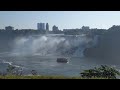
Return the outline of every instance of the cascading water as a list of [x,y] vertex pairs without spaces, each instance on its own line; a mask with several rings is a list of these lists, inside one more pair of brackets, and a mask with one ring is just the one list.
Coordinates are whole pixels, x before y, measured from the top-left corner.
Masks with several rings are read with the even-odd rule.
[[72,35],[45,35],[43,36],[32,36],[25,38],[19,38],[15,39],[15,43],[13,47],[14,47],[12,53],[16,54],[17,55],[32,55],[49,56],[49,55],[56,56],[73,56],[82,57],[83,55],[83,50],[87,47],[91,45],[88,45],[90,41],[91,42],[94,43],[92,38],[88,38],[84,35],[76,35],[78,36]]

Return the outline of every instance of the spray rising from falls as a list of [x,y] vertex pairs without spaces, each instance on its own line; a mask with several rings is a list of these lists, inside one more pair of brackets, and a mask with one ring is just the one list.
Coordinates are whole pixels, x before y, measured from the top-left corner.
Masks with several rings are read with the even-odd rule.
[[[15,45],[14,43],[12,54],[19,55],[32,55],[49,56],[76,56],[80,57],[83,56],[83,52],[86,47],[89,47],[93,45],[94,44],[94,40],[92,38],[88,38],[84,35],[77,35],[79,36],[71,35],[40,35],[38,36],[23,37],[17,38],[15,40]],[[91,44],[88,43],[92,42],[91,43]]]

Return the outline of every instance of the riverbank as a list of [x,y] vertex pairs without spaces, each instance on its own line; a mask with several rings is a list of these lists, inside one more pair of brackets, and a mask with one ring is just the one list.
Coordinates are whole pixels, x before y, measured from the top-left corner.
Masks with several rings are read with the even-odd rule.
[[[39,75],[29,76],[21,76],[11,75],[7,75],[5,76],[0,76],[0,79],[89,79],[87,78],[77,77],[73,77],[59,76],[39,76],[41,75],[37,76]],[[91,79],[108,79],[106,78],[88,78]]]

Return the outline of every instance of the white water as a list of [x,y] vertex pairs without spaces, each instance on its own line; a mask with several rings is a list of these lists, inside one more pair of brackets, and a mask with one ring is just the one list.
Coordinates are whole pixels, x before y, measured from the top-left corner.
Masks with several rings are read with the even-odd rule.
[[[59,75],[74,76],[78,76],[80,72],[86,69],[92,68],[96,66],[102,65],[105,63],[98,63],[97,60],[93,60],[89,58],[84,57],[83,51],[86,47],[90,47],[96,44],[97,44],[97,37],[94,38],[94,39],[86,37],[85,35],[80,35],[76,36],[70,35],[45,35],[43,36],[39,35],[40,36],[21,37],[15,39],[14,42],[11,52],[1,52],[0,55],[0,70],[1,70],[5,71],[8,65],[13,65],[16,67],[21,68],[24,70],[24,74],[30,74],[31,70],[36,70],[39,74],[44,75]],[[56,61],[58,57],[67,57],[69,61],[69,63],[57,63]],[[71,51],[72,50],[74,51]]]
[[28,55],[32,55],[49,56],[64,56],[62,55],[71,56],[73,55],[77,56],[81,56],[79,57],[83,56],[83,53],[82,53],[85,48],[88,47],[88,43],[94,41],[90,38],[88,38],[82,35],[75,36],[55,35],[47,35],[45,36],[36,36],[38,37],[32,36],[28,37],[16,38],[14,42],[15,42],[11,54],[21,55],[25,56]]

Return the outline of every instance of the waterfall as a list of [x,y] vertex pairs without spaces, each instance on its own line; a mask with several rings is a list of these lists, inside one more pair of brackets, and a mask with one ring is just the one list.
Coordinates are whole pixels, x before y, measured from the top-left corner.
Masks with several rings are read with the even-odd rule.
[[15,39],[14,42],[12,53],[18,55],[37,55],[35,54],[42,56],[46,56],[50,55],[54,56],[58,55],[56,56],[72,56],[83,57],[83,52],[86,47],[91,47],[89,46],[95,45],[97,40],[95,36],[94,40],[93,38],[89,38],[85,36],[87,35],[52,35],[48,34],[50,35],[42,35],[26,37],[20,37]]

